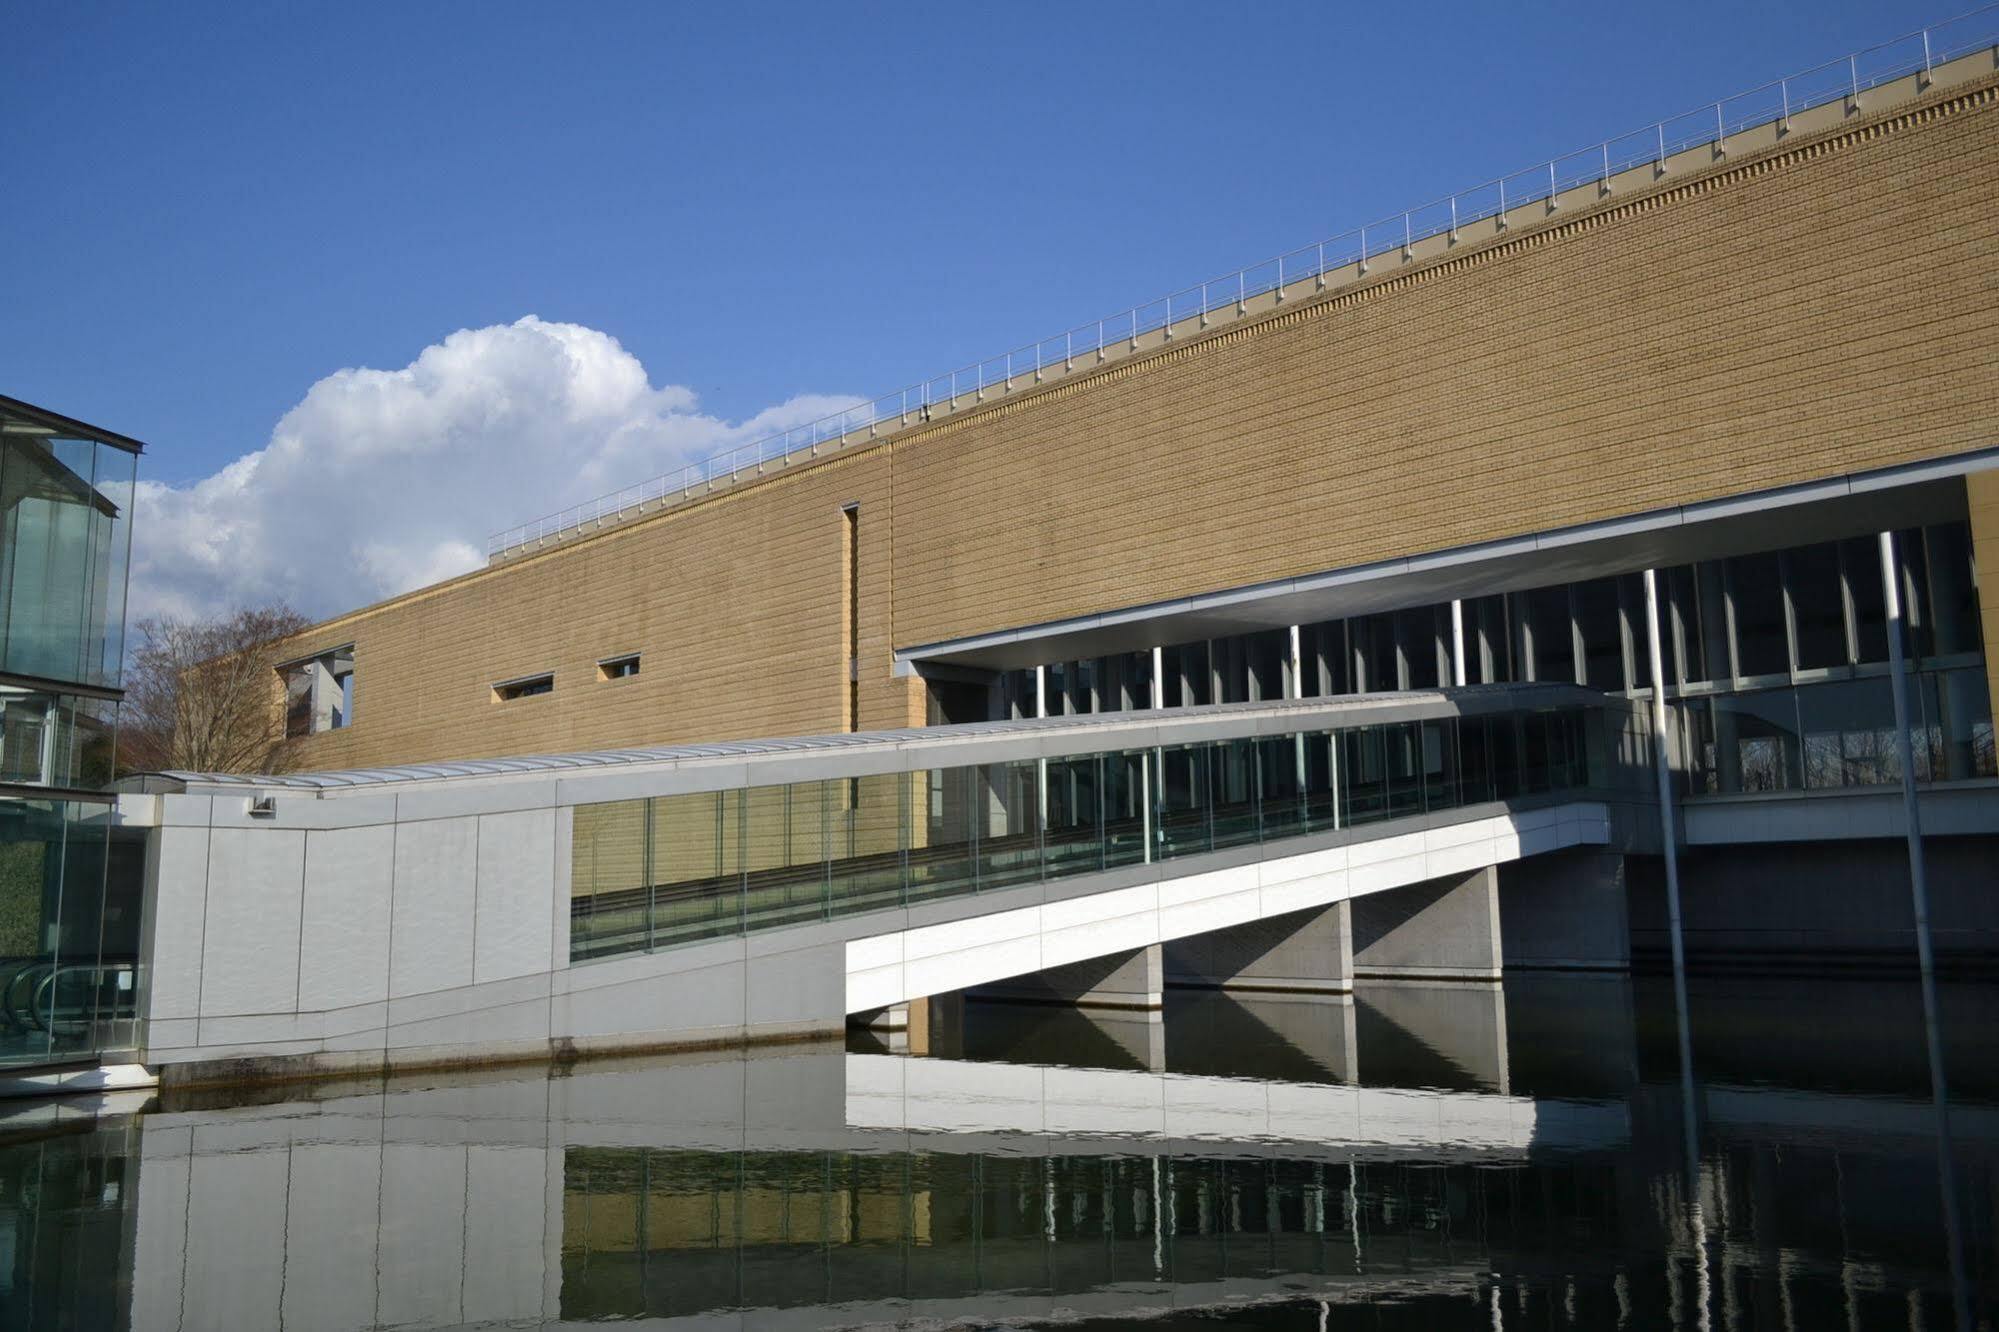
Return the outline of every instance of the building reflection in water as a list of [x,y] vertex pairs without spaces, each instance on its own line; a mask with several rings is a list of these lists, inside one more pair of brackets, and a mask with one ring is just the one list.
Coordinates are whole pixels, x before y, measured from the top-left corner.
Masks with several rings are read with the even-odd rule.
[[[1246,1325],[1326,1326],[1947,1327],[1954,1324],[1925,1061],[1884,1056],[1893,1026],[1921,1008],[1911,985],[1825,984],[1698,982],[1691,988],[1700,1126],[1698,1170],[1687,1172],[1672,996],[1654,983],[1516,978],[1475,1000],[1364,992],[1343,1012],[1208,995],[1174,999],[1160,1041],[1134,1042],[1113,1023],[1093,1035],[1050,1010],[968,1010],[958,1058],[832,1051],[587,1065],[569,1071],[318,1089],[310,1099],[211,1108],[183,1105],[62,1126],[12,1122],[21,1137],[0,1146],[0,1326],[339,1329],[646,1318],[799,1327],[884,1320],[1099,1318],[1233,1306]],[[1988,1043],[1995,990],[1957,985],[1944,995],[1946,1057],[1955,1064],[1953,1123],[1972,1317],[1995,1308],[1992,1201],[1999,1196],[1999,1085]],[[1698,1198],[1705,1237],[1686,1224]],[[1252,1063],[1264,1076],[1221,1076]]]

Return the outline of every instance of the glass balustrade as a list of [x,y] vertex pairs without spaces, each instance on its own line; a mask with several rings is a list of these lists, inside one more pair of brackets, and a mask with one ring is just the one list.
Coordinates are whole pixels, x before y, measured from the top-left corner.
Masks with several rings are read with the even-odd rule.
[[[1611,761],[1603,710],[1563,709],[1289,733],[751,787],[579,806],[573,835],[571,958],[580,961],[1092,873],[1487,803],[1605,786]],[[1643,754],[1621,742],[1617,762],[1642,772]]]

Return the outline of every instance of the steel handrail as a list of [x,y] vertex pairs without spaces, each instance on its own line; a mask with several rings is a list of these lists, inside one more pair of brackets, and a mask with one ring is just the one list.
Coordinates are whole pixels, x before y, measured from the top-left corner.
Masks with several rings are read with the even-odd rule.
[[488,558],[547,541],[672,498],[686,498],[765,468],[861,432],[873,437],[884,424],[928,420],[933,409],[956,410],[962,397],[982,402],[989,392],[1011,392],[1016,379],[1030,374],[1037,383],[1052,366],[1072,371],[1078,358],[1103,360],[1113,345],[1137,346],[1139,338],[1197,316],[1203,326],[1220,310],[1242,315],[1248,301],[1308,280],[1323,289],[1327,274],[1353,266],[1364,275],[1371,259],[1408,251],[1416,243],[1492,220],[1502,227],[1512,209],[1552,201],[1564,191],[1595,183],[1604,188],[1621,173],[1650,165],[1659,171],[1676,154],[1711,144],[1724,148],[1728,136],[1846,98],[1857,109],[1863,92],[1914,73],[1928,76],[1937,65],[1999,43],[1998,2],[1639,128],[1189,287],[792,428],[738,446],[490,536]]

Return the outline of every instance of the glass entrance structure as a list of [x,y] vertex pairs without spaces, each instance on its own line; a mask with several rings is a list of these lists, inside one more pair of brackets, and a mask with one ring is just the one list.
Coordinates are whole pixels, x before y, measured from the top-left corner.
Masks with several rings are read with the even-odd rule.
[[121,689],[127,569],[139,442],[10,398],[0,397],[0,1067],[85,1060],[134,1043],[141,878],[131,860],[143,851],[112,841],[108,784],[112,775]]

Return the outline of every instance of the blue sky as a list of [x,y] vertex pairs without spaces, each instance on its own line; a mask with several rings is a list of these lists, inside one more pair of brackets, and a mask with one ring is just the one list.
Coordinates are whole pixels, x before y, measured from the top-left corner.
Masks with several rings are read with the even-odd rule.
[[[245,7],[32,5],[12,10],[0,111],[8,199],[0,215],[0,389],[148,439],[147,477],[188,488],[259,449],[321,379],[350,366],[397,371],[455,331],[509,325],[529,314],[613,337],[655,387],[677,386],[670,409],[737,423],[800,395],[877,393],[1958,12],[1957,6],[1836,1],[1747,5],[1700,2],[1638,6],[1073,5],[1069,6],[372,4]],[[660,449],[598,457],[578,431],[541,425],[545,452],[579,451],[611,485],[648,474]],[[465,497],[479,533],[535,515],[560,486]]]

